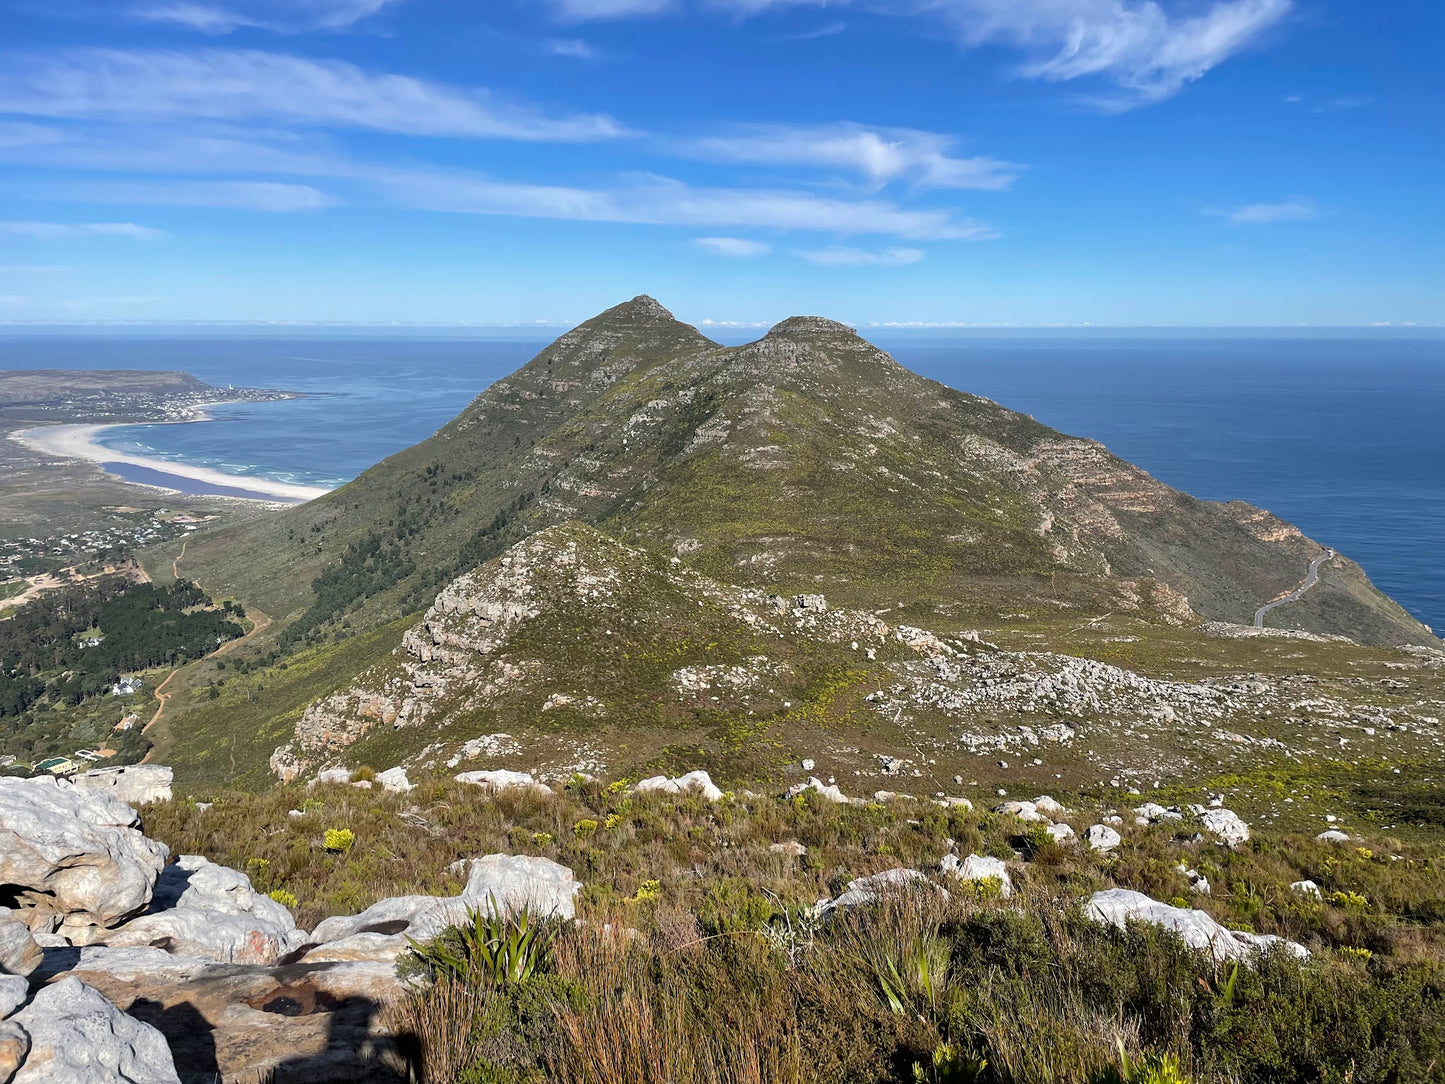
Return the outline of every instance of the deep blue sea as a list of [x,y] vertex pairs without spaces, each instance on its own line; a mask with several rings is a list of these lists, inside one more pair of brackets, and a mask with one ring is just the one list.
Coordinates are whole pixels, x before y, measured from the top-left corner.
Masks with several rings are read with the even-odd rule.
[[[1073,336],[876,336],[903,364],[943,382],[996,400],[1068,433],[1091,437],[1172,485],[1206,499],[1240,498],[1269,509],[1363,564],[1376,583],[1433,628],[1445,629],[1445,579],[1437,565],[1445,538],[1445,337],[1392,337],[1362,333],[1355,337],[1158,337],[1101,333]],[[216,408],[210,424],[122,427],[109,431],[104,443],[146,455],[213,467],[233,474],[328,486],[338,485],[385,456],[429,436],[489,384],[535,355],[542,342],[409,338],[156,338],[9,334],[0,338],[0,368],[132,368],[185,370],[210,383],[283,388],[308,393],[300,400]]]

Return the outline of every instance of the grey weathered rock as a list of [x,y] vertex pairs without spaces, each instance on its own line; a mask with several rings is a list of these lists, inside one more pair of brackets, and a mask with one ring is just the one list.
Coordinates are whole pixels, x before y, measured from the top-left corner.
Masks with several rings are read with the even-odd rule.
[[1131,922],[1141,922],[1172,930],[1192,947],[1209,953],[1217,960],[1241,960],[1260,952],[1278,949],[1305,959],[1310,954],[1303,946],[1272,935],[1258,935],[1228,930],[1203,911],[1175,907],[1159,902],[1140,892],[1116,888],[1095,893],[1087,905],[1086,914],[1094,921],[1124,929]]
[[709,801],[719,801],[723,796],[723,791],[715,785],[706,771],[696,770],[674,778],[656,776],[641,780],[633,789],[638,792],[686,793],[695,790],[699,792],[703,798]]
[[1032,801],[1011,800],[1001,804],[994,809],[995,813],[1015,816],[1024,822],[1035,822],[1048,823],[1048,817],[1044,815]]
[[28,925],[19,917],[18,913],[8,909],[0,908],[0,973],[23,976],[28,975],[38,967],[42,958],[42,952],[35,940]]
[[14,1080],[14,1084],[180,1084],[169,1046],[159,1031],[120,1011],[100,993],[73,977],[66,977],[40,989],[28,1006],[10,1018],[30,1036],[30,1050]]
[[1246,823],[1231,810],[1220,808],[1207,809],[1199,806],[1191,806],[1191,810],[1202,827],[1230,847],[1236,847],[1249,840],[1249,829]]
[[28,1034],[16,1021],[4,1020],[0,1022],[0,1084],[7,1084],[12,1080],[29,1053],[31,1042]]
[[406,793],[413,789],[413,785],[410,781],[404,768],[397,766],[377,774],[376,780],[388,793]]
[[[571,919],[575,917],[575,895],[582,887],[568,868],[545,858],[496,854],[472,860],[466,888],[456,897],[410,896],[382,899],[356,916],[335,916],[320,923],[309,939],[324,950],[313,949],[305,955],[308,962],[330,958],[365,959],[393,959],[407,948],[407,937],[420,940],[433,937],[448,925],[463,921],[468,907],[488,911],[495,906],[510,914],[526,907],[533,915]],[[369,934],[386,939],[357,940],[358,935]]]
[[108,926],[140,911],[149,903],[153,886],[168,853],[164,845],[143,837],[135,810],[106,794],[61,785],[52,779],[0,779],[0,884],[19,886],[16,895],[31,927],[53,915],[61,918],[64,933],[90,926]]
[[1290,889],[1297,894],[1318,899],[1322,898],[1322,894],[1318,885],[1312,880],[1306,879],[1290,883]]
[[25,977],[14,974],[0,975],[0,1019],[4,1019],[25,1003],[29,996],[29,983]]
[[1073,828],[1069,825],[1065,823],[1058,823],[1049,826],[1046,830],[1047,834],[1051,836],[1055,842],[1062,844],[1077,837]]
[[771,852],[797,858],[807,854],[807,847],[796,840],[771,844],[769,848]]
[[342,767],[335,767],[320,770],[312,781],[312,785],[339,784],[345,784],[351,781],[352,770]]
[[158,880],[150,909],[143,915],[105,933],[97,940],[114,947],[140,947],[164,943],[176,954],[208,958],[221,962],[269,964],[304,944],[305,937],[287,908],[254,889],[247,875],[189,854],[164,870]]
[[1348,842],[1350,839],[1349,835],[1344,832],[1339,830],[1331,829],[1320,833],[1315,837],[1317,840],[1327,842]]
[[1105,824],[1096,824],[1087,829],[1085,836],[1085,842],[1091,850],[1101,853],[1106,853],[1118,847],[1122,841],[1121,835],[1113,828]]
[[1146,802],[1135,809],[1135,823],[1144,826],[1161,822],[1179,822],[1183,820],[1183,812],[1176,807],[1167,808],[1152,802]]
[[538,781],[529,773],[500,769],[463,772],[455,776],[456,781],[479,786],[493,793],[516,789],[533,791],[540,794],[552,794],[550,788]]
[[788,789],[787,796],[792,798],[809,790],[816,791],[825,798],[837,804],[849,804],[853,802],[835,785],[826,785],[815,777],[810,777],[806,783],[795,784]]
[[1057,817],[1066,815],[1068,811],[1063,805],[1048,795],[1043,795],[1033,799],[1033,805],[1038,812],[1050,817]]
[[954,854],[944,856],[939,868],[944,873],[966,882],[976,882],[994,880],[998,882],[1001,896],[1007,898],[1011,896],[1011,881],[1004,861],[998,858],[971,854],[961,861]]
[[172,795],[173,769],[159,765],[137,764],[126,766],[96,769],[74,776],[72,781],[75,786],[100,791],[133,806],[152,802],[171,801]]
[[895,868],[849,882],[844,892],[834,899],[818,901],[813,913],[823,916],[840,909],[845,910],[875,902],[890,894],[921,890],[925,888],[939,892],[946,898],[948,894],[916,869]]

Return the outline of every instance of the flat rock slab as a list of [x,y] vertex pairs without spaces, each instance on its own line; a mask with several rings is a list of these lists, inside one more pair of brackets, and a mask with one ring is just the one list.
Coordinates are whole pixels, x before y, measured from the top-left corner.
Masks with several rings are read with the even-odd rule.
[[69,976],[82,979],[132,1016],[158,1030],[170,1045],[182,1084],[252,1084],[259,1079],[281,1084],[398,1084],[405,1080],[404,1062],[381,1022],[382,1006],[405,991],[392,962],[304,963],[270,967],[218,963],[169,956],[160,950],[86,948]]

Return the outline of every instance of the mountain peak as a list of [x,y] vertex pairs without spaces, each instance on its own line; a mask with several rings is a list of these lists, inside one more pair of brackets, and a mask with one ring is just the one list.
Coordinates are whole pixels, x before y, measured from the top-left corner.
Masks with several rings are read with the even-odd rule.
[[644,294],[635,297],[629,301],[613,307],[600,314],[599,319],[614,321],[625,321],[631,323],[677,323],[676,319],[672,313],[654,298]]
[[784,320],[773,326],[767,333],[764,339],[811,340],[833,340],[841,338],[851,341],[860,339],[854,328],[826,318],[813,316],[795,316]]

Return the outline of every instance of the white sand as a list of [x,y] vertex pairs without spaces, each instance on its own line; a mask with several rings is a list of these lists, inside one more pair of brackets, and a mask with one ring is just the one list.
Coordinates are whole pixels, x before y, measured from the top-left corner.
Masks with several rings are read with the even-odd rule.
[[287,500],[309,500],[327,493],[328,489],[280,482],[263,478],[228,474],[207,468],[129,454],[105,447],[94,440],[98,434],[115,426],[67,424],[25,430],[13,434],[13,438],[35,451],[65,459],[80,459],[100,463],[121,463],[149,469],[209,485],[243,490]]

